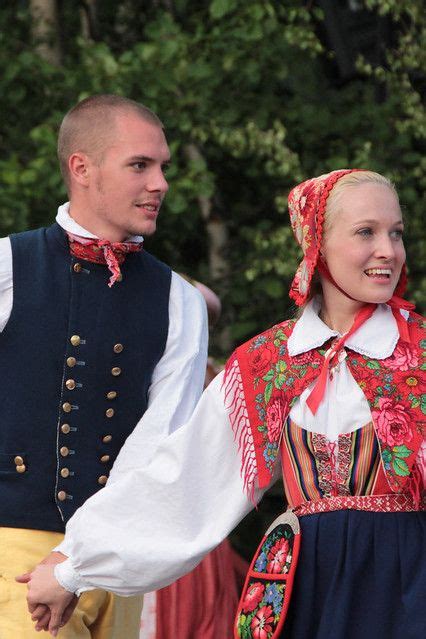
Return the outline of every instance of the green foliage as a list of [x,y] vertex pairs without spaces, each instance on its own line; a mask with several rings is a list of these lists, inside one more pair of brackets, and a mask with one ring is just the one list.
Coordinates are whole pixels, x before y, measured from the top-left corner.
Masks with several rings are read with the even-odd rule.
[[[62,1],[61,30],[63,65],[55,68],[37,55],[31,35],[31,16],[24,10],[0,9],[0,86],[2,118],[0,122],[0,230],[2,234],[51,222],[58,203],[65,199],[55,155],[56,131],[63,113],[78,100],[92,93],[113,92],[141,100],[160,115],[167,129],[174,161],[169,174],[171,189],[162,211],[159,231],[148,248],[175,267],[210,284],[222,295],[225,310],[222,326],[230,325],[232,341],[239,341],[292,313],[286,293],[299,256],[291,235],[286,212],[286,197],[292,185],[304,178],[345,166],[368,166],[395,179],[406,212],[411,294],[421,308],[426,306],[426,284],[421,257],[425,255],[421,198],[425,185],[425,160],[420,149],[426,127],[421,99],[425,18],[418,0],[365,0],[364,5],[372,14],[384,14],[392,26],[393,40],[380,67],[358,58],[358,74],[344,84],[336,81],[331,52],[319,36],[322,13],[294,0],[212,0],[208,3],[107,0],[98,4],[96,39],[83,37],[74,3]],[[210,202],[213,218],[224,225],[229,238],[223,256],[229,266],[229,276],[214,280],[208,257],[211,244],[208,227],[199,210],[203,199]]]

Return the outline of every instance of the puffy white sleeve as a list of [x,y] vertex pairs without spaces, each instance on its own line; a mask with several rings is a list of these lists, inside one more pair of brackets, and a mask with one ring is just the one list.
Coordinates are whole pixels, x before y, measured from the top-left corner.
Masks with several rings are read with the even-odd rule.
[[117,458],[111,471],[110,478],[118,471],[148,463],[160,441],[188,421],[202,393],[206,369],[208,340],[207,313],[205,301],[199,292],[179,275],[173,272],[172,276],[169,303],[169,327],[165,351],[154,371],[149,390],[147,410],[129,437]]
[[13,301],[13,278],[12,255],[11,245],[9,237],[0,238],[0,332],[3,331],[10,317]]
[[[148,465],[126,467],[123,463],[111,477],[106,487],[88,500],[69,521],[66,530],[66,544],[57,548],[68,555],[69,559],[55,567],[55,575],[62,586],[75,593],[100,587],[124,596],[155,590],[164,586],[193,569],[203,556],[217,545],[252,508],[253,504],[245,494],[240,474],[241,460],[224,403],[221,372],[204,393],[191,419],[183,426],[160,443]],[[255,491],[255,502],[261,497],[260,491]]]

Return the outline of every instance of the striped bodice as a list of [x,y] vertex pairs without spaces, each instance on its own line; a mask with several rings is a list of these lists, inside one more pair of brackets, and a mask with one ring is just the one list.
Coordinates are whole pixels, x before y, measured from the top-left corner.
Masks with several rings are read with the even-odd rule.
[[324,497],[355,495],[372,495],[380,461],[379,447],[372,422],[351,433],[341,434],[336,442],[330,442],[324,435],[307,431],[288,419],[284,429],[281,446],[281,453],[285,494],[290,506],[295,506],[304,501],[320,499]]

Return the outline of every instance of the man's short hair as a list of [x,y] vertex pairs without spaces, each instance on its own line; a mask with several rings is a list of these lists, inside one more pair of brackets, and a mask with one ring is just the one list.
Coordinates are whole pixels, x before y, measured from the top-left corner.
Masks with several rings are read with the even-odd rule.
[[130,99],[121,96],[110,94],[100,94],[83,99],[66,114],[62,122],[59,130],[57,151],[62,175],[67,187],[70,188],[70,181],[68,163],[69,157],[74,153],[79,151],[87,154],[97,163],[101,162],[103,154],[109,143],[113,134],[116,116],[121,113],[134,113],[149,123],[164,128],[162,122],[155,113],[142,104]]

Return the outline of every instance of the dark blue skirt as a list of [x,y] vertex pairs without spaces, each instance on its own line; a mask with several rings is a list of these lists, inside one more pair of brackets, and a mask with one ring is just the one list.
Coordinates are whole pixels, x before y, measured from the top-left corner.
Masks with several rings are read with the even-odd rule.
[[300,553],[288,615],[280,639],[426,639],[426,513],[376,513],[356,511],[339,511],[307,516],[300,518],[302,536]]

